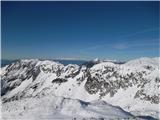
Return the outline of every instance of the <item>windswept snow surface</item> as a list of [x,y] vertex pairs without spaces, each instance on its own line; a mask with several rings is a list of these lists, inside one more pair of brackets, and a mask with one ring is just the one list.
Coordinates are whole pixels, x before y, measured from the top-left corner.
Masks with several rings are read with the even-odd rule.
[[33,120],[46,119],[44,120],[53,119],[57,120],[60,119],[67,119],[71,120],[74,118],[80,119],[85,118],[87,119],[92,118],[98,119],[103,118],[107,120],[110,119],[134,118],[130,113],[126,112],[120,108],[106,103],[107,102],[101,102],[95,101],[91,103],[82,101],[81,100],[59,97],[52,95],[53,96],[48,96],[40,98],[33,98],[21,99],[23,100],[9,102],[3,105],[2,110],[3,116],[2,116],[4,120],[7,119],[24,119]]
[[[132,60],[127,62],[123,64],[119,64],[114,62],[106,61],[95,60],[87,63],[81,66],[70,64],[65,66],[60,63],[48,60],[43,60],[43,61],[36,59],[25,60],[21,60],[1,68],[0,77],[1,75],[1,99],[3,103],[2,106],[2,115],[4,119],[20,119],[24,118],[31,117],[31,119],[37,119],[46,114],[47,120],[50,117],[55,119],[62,118],[72,119],[75,115],[76,118],[86,118],[90,119],[92,117],[98,118],[102,117],[108,119],[124,118],[133,116],[126,112],[129,112],[136,116],[151,116],[158,119],[159,117],[159,112],[160,92],[159,88],[160,84],[159,69],[160,58],[139,58],[141,59]],[[113,106],[119,106],[123,109],[118,108]],[[59,104],[62,102],[64,104]]]

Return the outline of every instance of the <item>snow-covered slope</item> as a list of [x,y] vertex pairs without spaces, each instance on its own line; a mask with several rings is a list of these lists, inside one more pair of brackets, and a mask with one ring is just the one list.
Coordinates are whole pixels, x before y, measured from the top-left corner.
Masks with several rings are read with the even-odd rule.
[[141,58],[139,59],[133,60],[123,64],[120,64],[106,61],[94,61],[88,62],[81,66],[71,64],[66,66],[62,64],[52,61],[44,60],[46,61],[41,61],[36,59],[26,60],[21,60],[16,62],[1,69],[1,90],[2,102],[5,104],[9,104],[9,101],[18,101],[16,100],[35,98],[45,96],[52,96],[52,94],[57,96],[61,96],[74,99],[78,99],[90,102],[94,100],[102,100],[114,105],[122,107],[123,109],[136,115],[149,115],[158,118],[159,111],[159,107],[160,95],[159,86],[160,82],[159,73],[160,73],[159,68],[160,58]]
[[115,106],[113,106],[104,102],[95,101],[90,103],[75,99],[66,98],[62,97],[58,97],[53,95],[54,96],[48,96],[41,98],[31,98],[23,99],[17,102],[18,101],[15,101],[9,102],[3,105],[2,110],[3,115],[3,119],[23,119],[36,120],[43,119],[47,120],[52,119],[65,119],[72,120],[72,118],[80,119],[85,118],[85,119],[94,118],[98,120],[98,119],[102,118],[107,120],[110,119],[135,118],[130,113],[126,112],[120,108]]

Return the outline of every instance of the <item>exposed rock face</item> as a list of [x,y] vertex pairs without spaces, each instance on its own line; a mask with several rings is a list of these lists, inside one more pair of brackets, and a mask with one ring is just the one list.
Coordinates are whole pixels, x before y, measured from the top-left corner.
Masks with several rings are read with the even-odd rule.
[[91,77],[90,75],[87,79],[87,81],[85,85],[85,87],[88,93],[89,92],[91,94],[97,93],[98,92],[100,88],[100,84],[96,78],[91,78]]
[[[86,94],[84,91],[88,93],[90,96],[97,95],[99,99],[103,99],[107,100],[106,96],[113,98],[119,94],[119,91],[123,91],[122,90],[130,92],[129,89],[132,89],[133,97],[132,99],[146,101],[153,104],[160,104],[159,86],[160,82],[159,73],[160,73],[159,68],[159,62],[160,64],[159,58],[142,58],[136,60],[130,61],[126,63],[121,64],[110,62],[105,62],[97,60],[98,61],[93,61],[86,63],[81,66],[71,64],[66,66],[62,64],[52,61],[42,61],[33,59],[29,60],[21,60],[16,62],[1,69],[1,91],[2,101],[5,102],[20,99],[26,97],[33,97],[41,95],[46,95],[52,93],[60,95],[58,96],[73,97],[83,99],[83,97],[74,97],[78,94]],[[82,91],[82,93],[76,93],[77,90]],[[136,89],[131,88],[135,87]]]
[[[147,89],[158,90],[159,88],[159,78],[158,73],[159,69],[158,68],[158,64],[154,64],[144,65],[143,67],[143,63],[141,64],[140,65],[141,68],[136,69],[136,66],[129,66],[127,65],[128,63],[120,65],[116,65],[112,63],[101,63],[92,67],[90,70],[89,76],[85,85],[85,89],[91,94],[94,94],[99,93],[100,97],[100,98],[106,95],[106,94],[110,94],[111,97],[113,97],[119,89],[123,89],[125,90],[130,87],[135,86],[140,89],[136,92],[135,97],[136,98],[138,98],[152,102],[158,105],[160,97],[158,93],[157,91],[157,95],[153,94],[154,95],[147,95],[147,92],[142,88],[145,88],[148,84],[152,84],[154,88],[149,88]],[[158,72],[157,73],[157,74],[154,73]],[[153,76],[151,75],[154,74]]]
[[62,78],[57,78],[53,80],[52,83],[60,83],[67,82],[67,80]]

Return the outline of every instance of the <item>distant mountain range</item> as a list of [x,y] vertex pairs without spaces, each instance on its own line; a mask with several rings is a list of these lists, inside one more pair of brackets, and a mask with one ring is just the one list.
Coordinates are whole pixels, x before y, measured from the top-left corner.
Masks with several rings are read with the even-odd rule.
[[[80,65],[86,62],[88,60],[81,60],[67,59],[55,59],[50,61],[54,61],[59,62],[65,65],[71,64],[75,64]],[[3,67],[17,61],[19,60],[6,60],[2,59],[1,62],[1,67]]]
[[30,117],[29,119],[39,119],[40,117],[44,117],[47,119],[59,119],[57,118],[65,119],[63,118],[72,119],[84,119],[88,120],[95,119],[99,120],[110,119],[159,119],[159,111],[160,95],[159,86],[160,82],[159,73],[160,73],[159,69],[160,59],[158,58],[141,58],[126,62],[106,61],[96,59],[92,61],[79,61],[76,65],[75,63],[65,64],[65,65],[60,62],[55,61],[51,60],[47,60],[29,59],[19,60],[1,68],[1,98],[3,103],[2,106],[2,116],[7,119],[9,118],[16,119],[20,119]]

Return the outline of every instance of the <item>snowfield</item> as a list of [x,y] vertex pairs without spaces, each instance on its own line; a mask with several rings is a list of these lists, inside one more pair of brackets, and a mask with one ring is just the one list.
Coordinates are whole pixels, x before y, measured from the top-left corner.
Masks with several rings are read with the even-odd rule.
[[133,118],[133,117],[130,113],[126,112],[119,107],[116,107],[106,103],[107,102],[103,102],[95,101],[91,103],[82,101],[81,100],[66,98],[62,97],[58,97],[53,95],[54,96],[48,96],[41,98],[29,98],[18,101],[19,102],[15,101],[9,102],[3,105],[2,110],[3,115],[3,119],[27,119],[32,120],[47,119],[45,120],[52,119],[61,119],[59,118],[66,119],[70,119],[70,120],[74,118],[80,119],[85,118],[94,118],[101,119],[99,118],[112,119]]
[[0,77],[1,75],[1,83],[2,119],[21,119],[34,120],[45,119],[43,120],[52,119],[66,119],[70,120],[73,119],[88,120],[95,119],[100,120],[107,119],[160,119],[159,114],[160,90],[159,88],[160,84],[160,69],[159,71],[160,59],[158,58],[139,58],[141,59],[132,60],[125,63],[117,63],[114,61],[104,61],[96,60],[87,62],[80,66],[72,64],[64,66],[63,64],[49,60],[41,60],[35,59],[25,60],[21,60],[1,68]]

